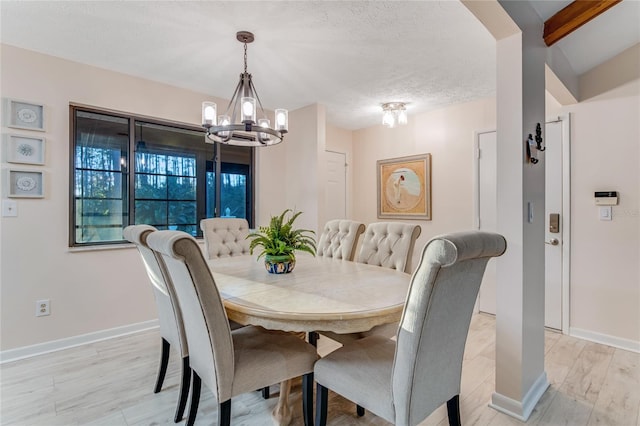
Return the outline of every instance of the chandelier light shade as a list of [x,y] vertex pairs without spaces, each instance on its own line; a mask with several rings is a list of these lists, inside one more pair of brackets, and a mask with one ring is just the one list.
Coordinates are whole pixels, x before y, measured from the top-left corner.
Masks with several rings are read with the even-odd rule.
[[251,32],[241,31],[236,34],[237,40],[244,44],[244,71],[240,76],[240,80],[236,87],[225,113],[219,113],[215,102],[202,102],[202,125],[206,130],[206,140],[226,144],[244,146],[267,146],[281,143],[288,130],[288,111],[284,109],[275,109],[274,126],[271,128],[271,120],[266,116],[259,97],[252,81],[252,75],[247,72],[247,44],[253,42],[255,38]]
[[386,127],[390,128],[394,128],[398,125],[403,125],[407,124],[406,103],[402,102],[389,102],[382,104],[383,113],[382,124]]

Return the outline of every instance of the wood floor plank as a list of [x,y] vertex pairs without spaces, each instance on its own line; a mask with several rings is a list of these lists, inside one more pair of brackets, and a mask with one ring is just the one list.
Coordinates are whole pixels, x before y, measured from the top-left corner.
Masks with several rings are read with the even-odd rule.
[[[172,352],[163,390],[155,395],[153,389],[159,358],[159,336],[157,329],[14,362],[0,365],[0,423],[4,426],[129,426],[174,425],[173,418],[179,389],[180,361],[176,351]],[[640,426],[640,354],[627,352],[548,331],[545,335],[545,368],[551,385],[534,410],[526,425],[547,426],[565,425],[612,426]],[[495,317],[481,314],[473,316],[466,347],[461,388],[461,413],[464,426],[521,426],[522,422],[490,408],[488,404],[495,387]],[[233,425],[238,426],[265,426],[271,424],[271,411],[276,404],[278,385],[272,387],[272,397],[265,401],[257,391],[233,398],[232,407]],[[390,424],[368,412],[361,418],[357,418],[354,404],[330,391],[329,398],[329,426],[386,426]],[[205,386],[196,422],[196,426],[209,426],[217,423],[217,403]],[[294,426],[303,424],[301,404],[301,387],[299,379],[294,385],[291,394]],[[441,406],[419,426],[444,426],[448,424],[446,406]],[[319,352],[325,354],[340,346],[327,339],[320,338]]]
[[638,413],[640,409],[640,395],[638,391],[640,387],[640,354],[616,349],[594,407],[588,426],[638,424]]
[[614,352],[614,348],[590,342],[587,342],[579,357],[575,361],[573,367],[570,371],[561,387],[564,393],[579,399],[583,399],[593,404],[596,400],[603,383]]

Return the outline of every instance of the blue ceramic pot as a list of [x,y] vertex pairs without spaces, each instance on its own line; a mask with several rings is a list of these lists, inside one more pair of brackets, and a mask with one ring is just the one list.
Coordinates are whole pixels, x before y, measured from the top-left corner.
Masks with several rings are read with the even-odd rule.
[[265,255],[265,265],[266,269],[269,273],[278,274],[282,274],[291,272],[295,266],[295,257],[292,255]]

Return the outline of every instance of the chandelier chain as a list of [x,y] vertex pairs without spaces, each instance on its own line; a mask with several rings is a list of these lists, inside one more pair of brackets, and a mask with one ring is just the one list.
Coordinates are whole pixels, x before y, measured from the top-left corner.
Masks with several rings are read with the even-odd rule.
[[247,71],[247,44],[245,41],[244,46],[244,72],[246,75]]

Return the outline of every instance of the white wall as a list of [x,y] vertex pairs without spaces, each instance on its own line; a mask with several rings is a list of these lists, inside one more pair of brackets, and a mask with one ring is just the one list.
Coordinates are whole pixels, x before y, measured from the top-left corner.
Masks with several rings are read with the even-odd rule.
[[409,115],[409,124],[392,129],[377,126],[356,131],[353,135],[353,189],[352,193],[353,219],[368,223],[385,220],[377,218],[377,189],[376,160],[428,153],[432,154],[432,221],[406,221],[410,223],[419,223],[423,231],[417,242],[411,268],[415,268],[423,246],[432,237],[441,233],[472,229],[473,225],[473,193],[474,131],[496,129],[496,108],[495,99],[486,99],[479,101],[457,105],[422,114]]
[[[1,349],[5,350],[150,320],[156,318],[155,305],[145,272],[135,249],[71,252],[68,247],[69,205],[69,103],[73,102],[194,124],[200,122],[200,104],[206,95],[63,60],[8,46],[1,45],[1,81],[2,97],[11,97],[44,104],[46,113],[46,165],[32,168],[43,170],[46,176],[45,199],[18,199],[18,218],[1,218],[2,233],[1,284],[2,334]],[[51,316],[35,318],[36,299],[51,299]],[[13,129],[2,128],[2,132],[14,133]],[[35,134],[25,131],[14,131],[22,134]]]
[[[636,80],[575,105],[559,108],[560,113],[571,113],[572,160],[571,165],[571,233],[571,266],[570,333],[598,340],[597,334],[631,340],[640,351],[640,147],[640,80]],[[612,208],[613,221],[600,221],[594,199],[594,191],[619,191],[619,204]]]
[[[0,218],[2,256],[0,262],[0,282],[2,351],[149,321],[157,318],[154,301],[143,266],[134,247],[111,250],[69,250],[68,245],[69,208],[69,102],[78,103],[196,125],[200,123],[201,100],[211,99],[225,106],[228,101],[166,85],[100,69],[1,44],[1,81],[2,96],[45,104],[47,151],[46,165],[31,167],[45,171],[47,181],[45,199],[18,199],[18,218]],[[283,144],[257,151],[257,224],[267,224],[271,215],[281,213],[287,206],[305,211],[298,223],[316,229],[318,224],[317,178],[307,173],[318,169],[319,151],[324,151],[324,108],[319,105],[289,112],[293,125]],[[35,318],[36,299],[51,299],[51,316]],[[3,127],[2,132],[34,134]],[[2,169],[9,166],[3,162]]]
[[[70,252],[67,246],[69,165],[68,105],[70,101],[195,124],[200,122],[200,103],[205,95],[1,45],[1,73],[0,88],[2,96],[41,102],[47,107],[47,165],[33,167],[47,172],[46,199],[18,201],[18,218],[0,218],[0,265],[1,351],[155,319],[155,308],[142,265],[134,249],[81,252]],[[606,91],[574,106],[561,107],[552,101],[547,103],[547,117],[572,112],[572,228],[571,331],[601,334],[640,345],[640,218],[639,81]],[[423,233],[416,246],[420,248],[433,235],[473,227],[473,131],[496,129],[496,104],[492,98],[426,113],[409,115],[409,125],[390,130],[380,126],[351,132],[326,126],[326,148],[348,153],[349,173],[353,182],[347,192],[352,218],[367,223],[376,221],[376,160],[425,153],[432,153],[432,221],[420,221]],[[275,184],[287,177],[288,141],[258,152],[257,223],[264,223],[291,201]],[[595,190],[619,190],[621,203],[613,208],[613,222],[598,222],[592,196]],[[51,298],[52,316],[36,318],[34,314],[36,298]],[[323,146],[319,140],[313,150]],[[323,117],[317,110],[311,115]]]

